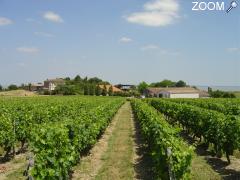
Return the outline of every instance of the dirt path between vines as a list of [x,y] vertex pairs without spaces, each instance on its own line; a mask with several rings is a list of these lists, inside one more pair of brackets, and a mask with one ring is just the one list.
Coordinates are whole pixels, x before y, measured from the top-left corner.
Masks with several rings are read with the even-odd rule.
[[23,176],[23,172],[26,167],[26,154],[18,154],[20,155],[16,155],[16,157],[12,160],[8,162],[0,164],[0,180],[8,180],[25,179],[27,178]]
[[143,178],[143,173],[141,172],[146,172],[146,166],[145,159],[143,159],[143,154],[142,150],[143,146],[139,133],[134,122],[131,106],[129,102],[126,102],[119,110],[109,126],[106,130],[103,136],[96,144],[90,152],[91,154],[81,159],[81,163],[76,167],[73,175],[73,179],[75,180],[79,179],[90,180],[94,179],[103,180],[109,179],[113,180],[132,179],[150,179],[148,178]]
[[119,119],[121,114],[122,108],[122,106],[118,111],[117,113],[110,124],[105,131],[103,135],[90,151],[90,153],[86,156],[81,158],[80,163],[77,167],[74,168],[74,172],[72,178],[74,180],[82,179],[87,180],[93,179],[96,175],[99,169],[101,168],[102,164],[102,159],[101,159],[106,150],[107,150],[109,138],[110,138],[113,131],[115,130],[117,122]]

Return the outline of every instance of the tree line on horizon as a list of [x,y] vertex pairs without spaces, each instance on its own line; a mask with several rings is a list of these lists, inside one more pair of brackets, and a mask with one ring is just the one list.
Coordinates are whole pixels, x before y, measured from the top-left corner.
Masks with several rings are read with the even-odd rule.
[[185,81],[181,80],[180,80],[176,82],[166,79],[163,80],[163,81],[151,83],[149,84],[144,81],[139,84],[138,87],[139,92],[142,93],[148,88],[151,87],[157,87],[155,88],[160,87],[189,87]]
[[[158,82],[154,82],[149,84],[144,81],[140,82],[137,86],[133,86],[133,87],[130,91],[126,92],[113,92],[113,88],[112,86],[108,89],[107,89],[106,85],[112,85],[107,81],[105,81],[97,77],[90,78],[86,77],[82,78],[80,77],[82,76],[78,75],[73,78],[68,77],[64,78],[66,84],[57,86],[55,90],[51,92],[46,90],[45,90],[39,93],[41,94],[48,95],[60,95],[58,94],[67,95],[88,95],[105,96],[109,95],[110,96],[127,96],[125,97],[134,96],[140,96],[147,88],[152,87],[190,87],[185,81],[181,80],[177,81],[177,82],[166,79],[163,80]],[[208,90],[210,97],[217,98],[235,98],[236,96],[234,93],[222,91],[218,90],[214,91],[210,88]],[[4,87],[0,85],[0,91],[8,91],[20,89],[25,89],[26,85],[22,84],[18,86],[14,84],[10,84],[7,88],[2,88]],[[103,88],[100,88],[100,85],[103,85]],[[194,86],[193,86],[193,88],[198,88]]]
[[[115,92],[113,91],[113,87],[108,81],[105,81],[97,77],[91,78],[86,77],[82,78],[78,75],[75,78],[71,79],[70,77],[64,78],[66,84],[57,86],[55,90],[51,92],[47,91],[44,91],[43,94],[60,95],[58,94],[67,95],[86,95],[105,96],[126,96],[124,97],[133,96],[139,96],[139,93],[134,89],[131,90],[127,92]],[[110,85],[111,85],[109,88],[106,87]],[[103,86],[102,88],[99,86]]]

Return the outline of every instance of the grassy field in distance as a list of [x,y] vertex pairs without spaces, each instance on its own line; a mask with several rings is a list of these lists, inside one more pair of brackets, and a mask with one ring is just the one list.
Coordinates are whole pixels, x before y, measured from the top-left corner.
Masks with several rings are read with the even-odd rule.
[[240,91],[237,91],[233,92],[236,96],[238,98],[240,98]]
[[11,91],[4,91],[0,92],[0,96],[16,96],[20,97],[29,96],[37,96],[37,94],[36,93],[24,90],[13,90]]

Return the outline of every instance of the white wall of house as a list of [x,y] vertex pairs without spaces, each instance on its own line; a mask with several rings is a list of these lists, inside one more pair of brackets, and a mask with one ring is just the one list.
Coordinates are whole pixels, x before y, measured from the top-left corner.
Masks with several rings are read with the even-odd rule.
[[56,86],[55,84],[50,82],[49,85],[49,90],[51,91],[55,90]]
[[188,94],[170,94],[170,97],[168,98],[199,98],[199,94],[197,93],[190,93]]

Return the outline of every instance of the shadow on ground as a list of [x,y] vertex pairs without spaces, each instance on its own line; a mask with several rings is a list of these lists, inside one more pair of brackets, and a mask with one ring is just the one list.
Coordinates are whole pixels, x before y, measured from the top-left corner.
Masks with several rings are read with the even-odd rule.
[[138,158],[137,158],[135,162],[134,167],[136,174],[135,178],[137,179],[146,180],[154,180],[154,174],[152,169],[153,165],[149,152],[148,147],[143,138],[140,132],[140,127],[139,123],[135,120],[134,119],[135,132],[133,137],[136,145],[136,153]]
[[[208,164],[210,164],[215,171],[219,173],[224,180],[240,180],[240,171],[235,170],[233,167],[229,167],[229,166],[228,162],[223,160],[219,158],[213,157],[208,157],[208,156],[204,158],[207,160]],[[240,161],[239,159],[238,161]]]
[[[198,156],[203,156],[204,158],[211,167],[216,172],[225,180],[240,180],[240,159],[237,159],[233,157],[231,157],[231,161],[232,161],[230,165],[228,163],[224,158],[219,158],[212,156],[212,153],[210,152],[205,144],[199,144],[198,143],[194,138],[190,136],[185,132],[181,132],[180,136],[185,139],[188,143],[188,144],[193,145],[196,147],[195,151]],[[199,145],[194,145],[196,144],[197,144]]]

